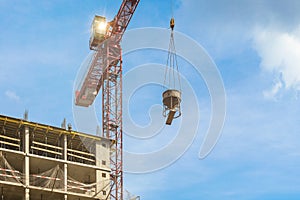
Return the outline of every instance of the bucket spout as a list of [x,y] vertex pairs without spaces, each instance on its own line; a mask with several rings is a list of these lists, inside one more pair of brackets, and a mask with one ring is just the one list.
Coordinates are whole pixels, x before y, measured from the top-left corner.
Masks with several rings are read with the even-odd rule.
[[174,118],[176,111],[172,110],[170,110],[167,117],[166,123],[167,125],[171,125],[172,122]]

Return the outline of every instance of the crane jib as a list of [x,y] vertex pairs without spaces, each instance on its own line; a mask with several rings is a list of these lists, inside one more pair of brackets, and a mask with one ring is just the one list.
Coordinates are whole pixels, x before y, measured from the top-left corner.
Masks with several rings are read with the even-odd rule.
[[[96,56],[93,57],[93,61],[89,64],[88,68],[88,72],[83,79],[83,83],[80,88],[76,91],[75,98],[75,104],[79,106],[89,107],[94,101],[99,92],[99,91],[102,86],[103,79],[108,76],[105,75],[106,68],[112,63],[110,62],[115,62],[120,59],[121,56],[117,53],[121,51],[117,48],[121,48],[119,44],[126,29],[140,0],[124,0],[122,3],[117,15],[112,22],[109,22],[109,26],[107,29],[106,37],[106,41],[102,41],[94,50],[96,50]],[[115,52],[110,61],[105,64],[103,62],[107,56],[107,48],[110,48],[110,52]],[[108,45],[109,42],[114,42],[116,45]]]

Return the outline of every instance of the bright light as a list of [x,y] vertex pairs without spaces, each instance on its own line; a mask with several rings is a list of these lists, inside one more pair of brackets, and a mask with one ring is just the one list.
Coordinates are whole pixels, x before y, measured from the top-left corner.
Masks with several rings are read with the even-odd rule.
[[99,16],[96,15],[93,20],[91,28],[90,46],[90,49],[95,49],[99,44],[105,40],[105,36],[108,28],[108,24],[105,17]]
[[107,24],[106,22],[102,21],[101,23],[100,21],[97,27],[97,30],[100,32],[102,32],[106,30]]

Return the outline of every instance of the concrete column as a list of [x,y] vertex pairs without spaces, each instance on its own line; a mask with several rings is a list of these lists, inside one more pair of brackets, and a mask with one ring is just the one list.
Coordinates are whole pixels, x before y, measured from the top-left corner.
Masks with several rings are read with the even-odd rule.
[[25,155],[24,168],[25,179],[24,182],[26,187],[25,190],[25,200],[30,200],[30,191],[28,187],[29,187],[30,183],[30,166],[29,155],[30,145],[29,128],[27,127],[25,127],[24,138],[24,151]]
[[24,140],[24,152],[25,154],[29,154],[29,148],[30,150],[29,141],[29,128],[27,127],[25,127]]
[[103,150],[102,149],[100,141],[96,141],[95,146],[96,144],[95,149],[95,153],[96,165],[97,167],[101,167],[101,159],[102,155],[101,155]]
[[30,200],[30,192],[29,188],[25,188],[25,196],[24,200]]
[[[64,189],[65,193],[69,192],[67,190],[67,183],[68,185],[67,178],[68,172],[67,163],[64,163]],[[64,200],[67,200],[67,194],[64,195]]]
[[[68,171],[68,167],[66,161],[67,163],[67,135],[65,134],[63,139],[64,141],[64,162],[65,160],[64,167],[64,189],[65,193],[69,192],[67,191],[67,187],[68,181],[67,183]],[[64,200],[67,200],[67,194],[64,195]]]
[[64,145],[63,149],[64,148],[63,156],[64,154],[64,160],[67,161],[67,141],[68,143],[67,139],[67,135],[65,134],[63,138],[63,143]]
[[[100,168],[100,167],[104,167],[102,161],[106,161],[107,162],[105,158],[105,154],[107,150],[102,143],[105,142],[101,140],[97,140],[95,144],[95,150],[96,166]],[[109,177],[109,174],[106,174],[107,178],[102,177],[102,174],[105,173],[105,172],[100,169],[97,169],[96,172],[96,197],[101,198],[103,198],[103,193],[102,191],[107,183],[108,182],[104,180],[108,178],[107,177]]]
[[101,174],[102,176],[101,170],[96,170],[96,191],[95,191],[97,195],[96,196],[96,197],[100,197],[102,195],[101,191],[103,188],[103,184],[101,184],[102,177]]

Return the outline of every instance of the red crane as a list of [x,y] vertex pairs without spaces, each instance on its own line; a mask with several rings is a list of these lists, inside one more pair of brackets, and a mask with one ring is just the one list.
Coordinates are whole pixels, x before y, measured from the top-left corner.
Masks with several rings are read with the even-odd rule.
[[92,26],[92,32],[90,40],[90,49],[95,51],[84,79],[78,91],[76,91],[75,100],[76,105],[87,107],[93,103],[100,89],[102,88],[102,120],[103,136],[114,140],[115,142],[112,148],[111,163],[111,184],[110,199],[123,200],[123,149],[122,118],[122,56],[120,43],[123,35],[132,17],[139,2],[139,0],[123,0],[122,4],[116,16],[111,22],[107,23],[105,17],[95,16]]

